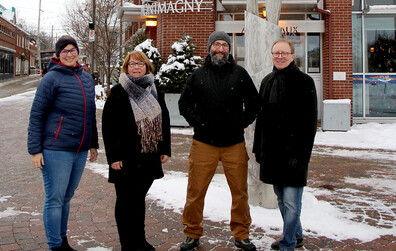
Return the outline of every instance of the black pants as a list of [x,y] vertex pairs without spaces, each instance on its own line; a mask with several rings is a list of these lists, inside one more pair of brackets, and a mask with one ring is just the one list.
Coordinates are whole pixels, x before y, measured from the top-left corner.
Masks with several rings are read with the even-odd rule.
[[140,245],[145,241],[145,198],[147,193],[153,182],[153,179],[149,178],[138,178],[131,180],[116,181],[115,186],[116,194],[115,215],[122,251],[137,250]]

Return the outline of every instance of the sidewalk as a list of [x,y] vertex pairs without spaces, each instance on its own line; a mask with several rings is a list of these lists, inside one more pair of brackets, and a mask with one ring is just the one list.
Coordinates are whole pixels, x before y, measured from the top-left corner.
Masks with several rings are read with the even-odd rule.
[[33,90],[37,87],[40,80],[41,80],[41,76],[38,74],[32,74],[34,75],[20,77],[16,77],[11,79],[0,80],[0,98],[8,97],[16,94],[23,93],[29,90]]
[[19,83],[27,81],[36,80],[40,79],[42,77],[38,74],[31,74],[31,75],[19,77],[16,77],[8,79],[4,79],[0,80],[0,87],[7,86],[7,85]]
[[[10,102],[0,101],[0,126],[1,130],[0,139],[0,250],[46,250],[47,246],[42,219],[44,192],[40,171],[32,167],[26,148],[27,126],[32,97],[26,97]],[[311,162],[309,187],[333,191],[330,195],[325,193],[317,199],[331,202],[342,210],[352,211],[358,216],[352,220],[373,226],[386,227],[396,222],[396,196],[388,196],[384,193],[359,184],[351,185],[344,182],[344,177],[357,178],[377,175],[392,181],[396,180],[394,162],[372,160],[368,161],[351,158],[314,154]],[[113,186],[101,175],[86,169],[79,187],[72,201],[69,223],[69,239],[72,246],[79,250],[120,250],[114,215],[115,192]],[[178,250],[179,244],[185,238],[182,230],[181,215],[158,205],[155,201],[147,201],[146,233],[148,241],[160,251]],[[338,241],[323,237],[313,238],[307,230],[306,235],[306,246],[300,250],[396,250],[396,234],[385,236],[367,243],[354,239]],[[204,220],[204,235],[201,239],[201,246],[196,250],[236,250],[232,236],[226,222],[213,222]],[[173,134],[172,139],[172,158],[164,167],[164,171],[179,171],[186,172],[191,136]],[[268,250],[270,243],[279,236],[270,236],[261,229],[252,227],[251,238],[266,244],[258,250]],[[387,205],[389,211],[379,211],[371,201],[381,201]],[[346,197],[357,195],[368,199],[366,201],[357,201],[352,204]],[[106,164],[102,141],[100,143],[99,163]],[[101,114],[98,109],[98,128],[101,128],[100,120]],[[323,150],[320,146],[315,148],[316,152]]]

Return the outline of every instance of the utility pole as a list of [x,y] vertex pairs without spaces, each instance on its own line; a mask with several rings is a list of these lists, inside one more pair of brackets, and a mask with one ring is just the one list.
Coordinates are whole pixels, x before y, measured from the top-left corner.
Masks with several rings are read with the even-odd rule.
[[[120,18],[120,47],[119,60],[122,60],[123,52],[123,30],[122,21]],[[120,5],[122,9],[123,6],[123,0],[120,0]]]
[[[95,41],[92,42],[91,53],[91,73],[92,75],[95,71],[95,69],[94,50]],[[93,30],[95,30],[95,16],[96,4],[96,0],[92,0],[92,16]]]
[[41,57],[40,40],[40,25],[41,9],[41,0],[39,0],[39,7],[38,24],[38,35],[37,37],[38,51],[39,64],[40,70],[40,75],[42,72]]

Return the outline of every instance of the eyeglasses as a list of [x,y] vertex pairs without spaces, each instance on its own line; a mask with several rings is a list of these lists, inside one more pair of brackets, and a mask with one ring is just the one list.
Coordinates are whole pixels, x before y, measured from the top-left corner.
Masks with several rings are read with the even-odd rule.
[[77,49],[75,48],[68,50],[62,50],[60,53],[65,56],[69,53],[69,52],[73,55],[77,54]]
[[224,44],[218,43],[213,43],[212,45],[214,49],[217,49],[221,47],[224,49],[228,49],[229,47],[228,43],[222,43]]
[[135,63],[137,62],[131,62],[133,61],[129,62],[128,61],[128,66],[131,67],[135,67],[137,65],[139,67],[144,67],[146,65],[145,62],[140,62],[142,61]]
[[274,58],[275,56],[276,58],[280,56],[282,57],[286,57],[291,54],[292,54],[294,53],[286,52],[271,52]]

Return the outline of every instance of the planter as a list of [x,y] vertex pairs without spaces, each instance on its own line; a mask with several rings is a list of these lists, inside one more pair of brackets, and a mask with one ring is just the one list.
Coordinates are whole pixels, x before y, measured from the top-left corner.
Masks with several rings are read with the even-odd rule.
[[178,101],[180,97],[181,93],[165,93],[165,100],[167,107],[169,111],[170,119],[170,125],[173,126],[181,126],[186,127],[184,126],[189,126],[188,122],[181,116],[179,112]]

